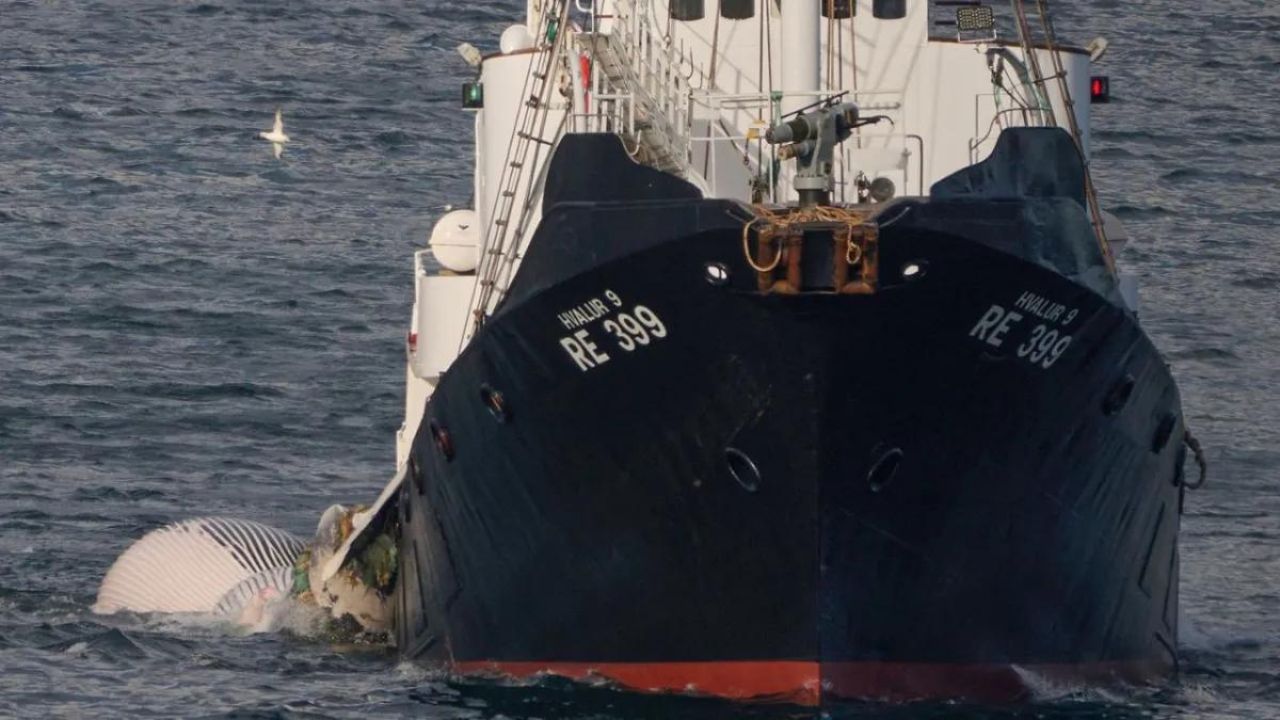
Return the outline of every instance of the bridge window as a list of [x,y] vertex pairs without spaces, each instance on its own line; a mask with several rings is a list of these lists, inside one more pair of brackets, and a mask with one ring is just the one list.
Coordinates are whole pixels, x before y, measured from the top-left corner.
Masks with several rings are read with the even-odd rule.
[[873,0],[873,16],[879,19],[903,19],[906,15],[906,4],[907,0]]
[[735,20],[748,19],[754,16],[754,0],[720,0],[720,13],[723,18],[731,20]]
[[692,21],[702,19],[705,15],[705,0],[670,0],[669,8],[669,12],[671,19],[679,21]]

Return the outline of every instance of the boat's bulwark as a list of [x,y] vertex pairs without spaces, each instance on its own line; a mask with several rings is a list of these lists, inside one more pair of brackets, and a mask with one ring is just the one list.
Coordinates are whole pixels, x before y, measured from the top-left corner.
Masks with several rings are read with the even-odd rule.
[[633,250],[554,283],[526,274],[529,289],[496,316],[440,381],[414,446],[412,476],[403,491],[398,641],[408,655],[468,670],[605,676],[637,689],[695,690],[728,696],[989,697],[1024,686],[1019,672],[1088,677],[1157,677],[1175,664],[1180,411],[1176,388],[1159,356],[1127,311],[1047,268],[966,237],[911,222],[911,205],[881,232],[881,286],[875,295],[761,295],[742,251],[740,216],[728,202],[674,201],[670,224],[654,223],[655,206],[581,205],[552,208],[543,226],[573,231],[577,240],[543,247],[574,253],[593,240]]

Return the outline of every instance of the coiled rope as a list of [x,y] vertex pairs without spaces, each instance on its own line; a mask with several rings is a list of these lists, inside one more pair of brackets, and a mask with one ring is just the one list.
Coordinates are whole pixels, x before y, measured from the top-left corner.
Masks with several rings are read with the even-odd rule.
[[1205,483],[1208,473],[1208,464],[1202,446],[1188,429],[1184,435],[1184,444],[1192,451],[1199,469],[1199,476],[1197,481],[1193,484],[1184,481],[1184,486],[1189,489],[1196,490],[1202,487]]
[[803,208],[786,212],[778,212],[761,205],[751,205],[756,216],[743,225],[742,245],[745,258],[750,266],[759,273],[772,273],[779,265],[783,255],[780,248],[769,265],[761,265],[750,248],[750,230],[759,224],[758,234],[761,245],[770,242],[793,226],[815,223],[843,225],[846,248],[846,258],[851,265],[860,261],[862,250],[854,241],[855,229],[866,223],[866,217],[861,213],[843,208],[819,206]]

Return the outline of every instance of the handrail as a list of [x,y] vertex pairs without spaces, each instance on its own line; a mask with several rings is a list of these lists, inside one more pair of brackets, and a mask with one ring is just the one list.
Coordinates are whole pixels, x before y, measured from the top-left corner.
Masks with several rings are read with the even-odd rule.
[[670,37],[656,28],[639,3],[620,0],[615,5],[615,16],[620,20],[613,25],[607,50],[624,73],[623,85],[634,97],[636,107],[652,135],[656,135],[655,149],[667,155],[684,175],[690,173],[688,140],[692,118],[690,97],[693,91],[692,81],[696,78],[701,86],[707,82],[691,61],[691,56],[675,46]]

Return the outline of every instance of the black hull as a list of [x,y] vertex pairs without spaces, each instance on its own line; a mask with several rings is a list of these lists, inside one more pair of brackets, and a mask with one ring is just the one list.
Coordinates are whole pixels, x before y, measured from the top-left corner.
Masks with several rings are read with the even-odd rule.
[[[397,639],[404,655],[466,671],[603,675],[635,689],[697,690],[734,697],[779,696],[812,703],[826,696],[1003,698],[1019,694],[1023,672],[1142,680],[1171,672],[1176,662],[1181,413],[1177,390],[1162,359],[1129,313],[1077,283],[988,242],[939,229],[948,207],[905,204],[882,232],[882,287],[875,295],[761,295],[743,258],[740,212],[730,203],[681,199],[661,204],[567,204],[551,209],[542,225],[572,238],[545,252],[578,255],[573,243],[623,246],[559,278],[538,268],[558,265],[531,253],[508,302],[445,375],[430,401],[411,455],[415,466],[400,498],[402,526]],[[663,335],[626,352],[603,323],[641,305],[661,320]],[[1052,360],[1027,342],[1051,329],[1070,340]],[[724,264],[729,283],[708,283],[707,262]],[[927,271],[909,281],[896,270],[920,260]],[[564,344],[581,329],[597,352]],[[1000,331],[991,307],[1018,314]],[[494,390],[502,395],[502,413],[484,398]]]

